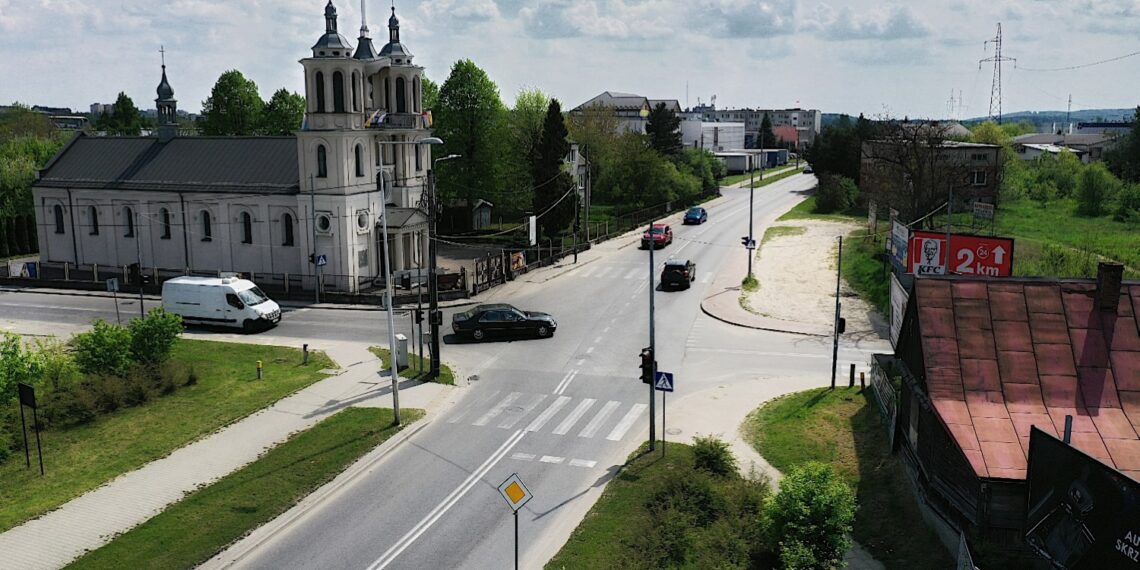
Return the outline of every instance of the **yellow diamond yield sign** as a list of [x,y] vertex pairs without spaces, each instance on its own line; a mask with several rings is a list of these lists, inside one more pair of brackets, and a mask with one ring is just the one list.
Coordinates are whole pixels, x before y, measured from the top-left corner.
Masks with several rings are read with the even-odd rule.
[[532,497],[532,495],[516,473],[503,482],[498,488],[501,494],[508,503],[512,509],[516,511],[526,504]]

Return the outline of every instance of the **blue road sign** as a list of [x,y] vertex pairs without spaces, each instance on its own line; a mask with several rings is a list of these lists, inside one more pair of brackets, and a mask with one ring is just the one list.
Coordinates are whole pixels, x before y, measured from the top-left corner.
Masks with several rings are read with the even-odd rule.
[[657,371],[654,386],[655,390],[659,391],[670,392],[674,392],[674,378],[673,374],[669,372]]
[[318,267],[327,265],[327,259],[326,255],[321,254],[316,256],[316,266],[319,266]]

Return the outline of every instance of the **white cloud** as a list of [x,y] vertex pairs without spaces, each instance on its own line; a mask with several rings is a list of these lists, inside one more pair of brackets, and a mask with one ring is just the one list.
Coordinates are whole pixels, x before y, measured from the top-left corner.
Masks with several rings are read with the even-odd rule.
[[796,4],[795,0],[704,0],[689,4],[689,19],[697,29],[720,37],[737,38],[753,38],[779,36],[795,33]]
[[932,34],[932,29],[913,13],[910,8],[903,6],[894,6],[886,9],[872,10],[855,10],[845,6],[836,11],[826,4],[819,4],[813,11],[814,18],[804,26],[804,30],[813,31],[821,38],[829,41],[872,40],[889,41],[903,39],[922,38]]

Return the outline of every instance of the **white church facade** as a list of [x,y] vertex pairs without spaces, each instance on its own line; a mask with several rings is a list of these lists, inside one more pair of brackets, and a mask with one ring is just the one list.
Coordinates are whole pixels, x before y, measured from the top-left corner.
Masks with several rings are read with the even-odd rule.
[[[383,278],[382,256],[389,250],[393,272],[426,267],[428,223],[421,207],[431,161],[430,148],[418,143],[431,135],[422,103],[422,72],[400,40],[395,9],[389,21],[389,42],[377,52],[364,22],[355,48],[338,32],[337,11],[330,0],[325,9],[325,32],[300,63],[304,67],[307,105],[304,123],[292,137],[232,137],[178,136],[174,95],[164,69],[158,91],[159,128],[155,136],[129,137],[78,135],[42,169],[33,187],[42,271],[98,272],[113,278],[137,263],[147,275],[239,273],[252,275],[261,285],[313,288],[319,272],[324,289],[351,293],[365,290]],[[388,242],[383,242],[380,224],[384,210],[388,216]]]

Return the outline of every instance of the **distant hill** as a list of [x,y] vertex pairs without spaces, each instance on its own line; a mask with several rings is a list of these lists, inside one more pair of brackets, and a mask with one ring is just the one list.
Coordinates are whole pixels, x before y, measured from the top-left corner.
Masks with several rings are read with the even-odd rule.
[[[1027,121],[1032,123],[1041,131],[1049,131],[1055,123],[1058,127],[1066,122],[1066,111],[1022,111],[1003,114],[1003,122],[1016,122]],[[1069,116],[1069,122],[1075,123],[1082,122],[1131,121],[1135,114],[1135,108],[1121,108],[1119,109],[1097,109],[1073,111]],[[843,115],[836,113],[822,113],[821,123],[824,128],[836,121]],[[958,121],[967,126],[986,121],[988,117],[976,117]],[[848,115],[854,120],[858,115]]]

